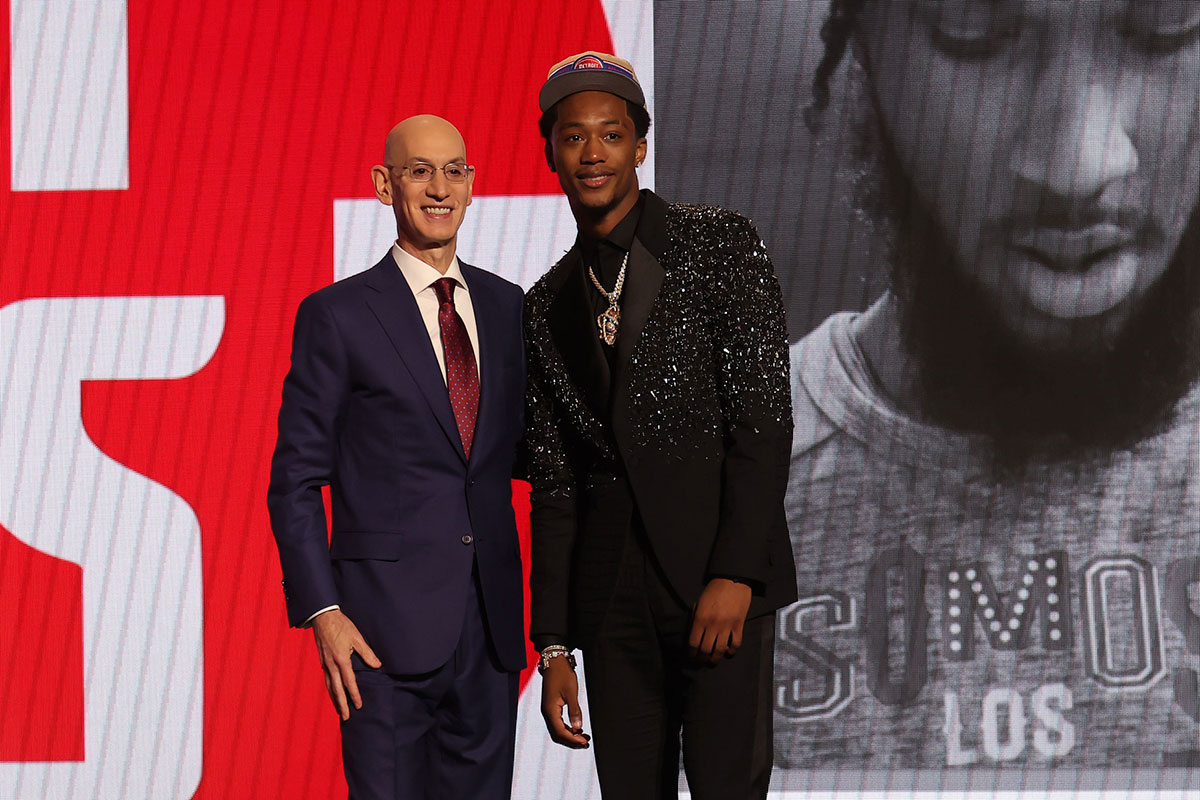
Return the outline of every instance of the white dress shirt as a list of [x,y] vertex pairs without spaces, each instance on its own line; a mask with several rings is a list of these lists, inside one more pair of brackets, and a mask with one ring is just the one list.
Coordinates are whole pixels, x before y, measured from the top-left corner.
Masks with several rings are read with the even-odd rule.
[[[403,250],[397,241],[391,249],[392,256],[412,291],[431,343],[444,381],[446,381],[446,368],[438,316],[439,306],[434,283],[444,277],[453,279],[455,283],[453,297],[455,308],[464,324],[479,368],[479,349],[477,328],[469,289],[462,275],[458,260],[455,256],[445,274]],[[340,608],[337,604],[315,611],[304,623],[304,627],[311,625],[313,619],[324,612]]]
[[477,368],[479,368],[479,349],[477,329],[470,293],[462,274],[457,257],[453,258],[444,276],[433,267],[405,251],[396,242],[390,251],[412,291],[435,353],[444,381],[446,377],[445,361],[438,318],[439,304],[433,284],[443,277],[454,279],[455,283],[453,298],[455,307],[464,324],[474,352]]

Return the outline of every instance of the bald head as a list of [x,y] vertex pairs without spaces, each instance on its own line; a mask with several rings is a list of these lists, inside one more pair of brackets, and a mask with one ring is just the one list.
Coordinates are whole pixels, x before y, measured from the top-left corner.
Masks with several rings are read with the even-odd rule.
[[[397,224],[397,242],[403,250],[429,264],[444,274],[454,257],[457,233],[471,200],[474,172],[473,167],[467,166],[464,138],[449,121],[433,115],[417,115],[400,122],[387,134],[384,163],[371,168],[377,197],[384,205],[392,206]],[[452,164],[459,166],[448,174],[445,167]]]
[[443,154],[449,150],[455,150],[455,159],[465,161],[465,142],[458,130],[448,121],[435,115],[423,114],[410,117],[395,125],[386,137],[384,157],[386,165],[402,165],[413,159],[439,165],[446,162],[433,158],[431,154]]

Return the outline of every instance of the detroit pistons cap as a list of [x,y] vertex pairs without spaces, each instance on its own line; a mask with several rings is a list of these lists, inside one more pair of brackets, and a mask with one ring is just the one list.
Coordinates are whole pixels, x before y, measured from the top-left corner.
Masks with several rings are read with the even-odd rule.
[[551,68],[539,94],[539,106],[543,113],[567,96],[584,91],[603,91],[616,95],[645,109],[645,97],[631,63],[614,55],[595,51],[585,51],[562,60]]

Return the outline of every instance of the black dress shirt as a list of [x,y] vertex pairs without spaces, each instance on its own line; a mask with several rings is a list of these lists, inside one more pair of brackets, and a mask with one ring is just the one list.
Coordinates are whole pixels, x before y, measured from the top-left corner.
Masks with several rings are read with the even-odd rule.
[[[644,197],[640,196],[637,203],[605,237],[598,239],[579,234],[579,245],[585,272],[590,268],[606,291],[610,293],[615,288],[623,262],[632,247],[644,203]],[[600,316],[609,306],[609,302],[595,286],[590,277],[585,275],[585,281],[589,288],[589,295],[594,318]],[[611,367],[615,352],[615,346],[607,346],[601,338],[603,349]],[[599,339],[598,325],[594,330]]]

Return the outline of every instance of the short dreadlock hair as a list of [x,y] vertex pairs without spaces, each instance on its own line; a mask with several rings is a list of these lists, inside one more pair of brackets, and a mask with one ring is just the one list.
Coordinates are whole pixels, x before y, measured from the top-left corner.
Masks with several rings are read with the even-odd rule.
[[829,81],[843,59],[850,39],[858,23],[859,17],[869,0],[831,0],[829,13],[820,30],[820,36],[824,44],[824,52],[815,72],[812,85],[812,101],[806,110],[806,120],[812,127],[821,113],[828,107],[830,100]]

